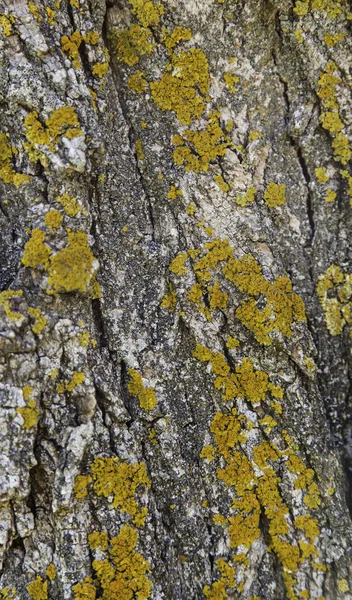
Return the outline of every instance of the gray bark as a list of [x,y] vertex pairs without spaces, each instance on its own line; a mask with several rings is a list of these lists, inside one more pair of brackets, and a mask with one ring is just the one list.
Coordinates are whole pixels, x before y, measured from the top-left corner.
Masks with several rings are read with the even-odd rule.
[[[1,567],[0,598],[143,600],[196,600],[312,598],[330,600],[352,598],[350,481],[352,452],[350,325],[351,207],[348,191],[350,155],[336,149],[340,134],[352,144],[350,12],[346,1],[234,0],[163,0],[164,12],[149,24],[151,6],[123,0],[38,1],[0,0],[0,71],[0,290],[1,411],[0,532]],[[252,292],[224,272],[229,256],[210,266],[210,281],[199,280],[199,260],[210,252],[207,243],[227,239],[236,262],[246,254],[255,258],[271,291],[278,278],[287,277],[305,305],[306,321],[290,313],[297,296],[283,292],[276,313],[265,290]],[[185,137],[185,130],[204,131],[214,110],[227,147],[208,159],[206,171],[194,172],[175,162],[175,133]],[[120,549],[110,579],[103,580],[93,560],[113,561],[113,545],[95,548],[90,533],[105,532],[111,541],[125,531],[139,539],[128,555],[123,586]],[[144,54],[139,30],[135,64],[127,65],[117,47],[118,33],[133,25],[149,26],[153,48]],[[195,47],[208,59],[210,83],[207,91],[176,61]],[[266,344],[237,311],[252,299],[261,315],[268,308]],[[216,381],[215,353],[221,353],[239,387],[228,401]],[[178,79],[204,105],[186,124],[174,109],[182,93]],[[164,110],[152,84],[168,72],[176,86],[170,110]],[[229,434],[227,451],[221,451],[214,416],[225,414],[243,434]],[[162,27],[171,33],[175,26],[191,29],[191,34],[168,52]],[[103,477],[112,487],[102,493],[94,467],[101,456],[117,472]],[[331,265],[340,268],[324,299],[316,288]],[[285,185],[285,203],[270,207],[268,184]],[[148,86],[139,94],[127,82],[137,70],[143,71]],[[252,474],[237,469],[227,481],[222,476],[240,455]],[[259,380],[241,371],[247,363],[266,375],[263,394]],[[197,343],[210,350],[213,363],[194,356]],[[174,257],[190,250],[200,250],[183,261],[184,269],[175,269]],[[45,232],[45,238],[29,258],[35,229]],[[48,211],[60,211],[63,223],[49,227]],[[65,195],[78,201],[73,212],[57,200]],[[57,126],[53,121],[61,107],[74,107]],[[216,304],[215,283],[229,298],[218,308]],[[240,200],[253,185],[256,199],[242,206]],[[198,280],[201,299],[193,302],[188,293]],[[86,493],[77,494],[79,476],[88,476]],[[143,377],[139,392],[130,385],[135,371]],[[322,78],[331,60],[333,77],[324,88]],[[275,398],[268,382],[283,389],[283,399]],[[155,394],[157,405],[146,411],[144,401]],[[44,243],[50,256],[40,259],[35,253]],[[208,461],[202,448],[212,445],[215,459]],[[289,331],[279,324],[281,309],[289,323]],[[63,39],[78,31],[81,43]],[[241,504],[247,497],[255,504],[246,511]],[[51,563],[56,567],[56,578],[45,572]],[[142,556],[149,565],[135,572]],[[331,126],[324,119],[330,111],[335,117]],[[135,519],[146,508],[145,524]],[[20,183],[15,173],[30,176]],[[229,336],[240,344],[230,349]],[[10,299],[7,290],[21,290]],[[183,192],[169,194],[172,185]],[[327,179],[316,168],[326,168]],[[190,139],[187,144],[199,160]],[[250,516],[257,524],[251,531]],[[102,292],[96,292],[95,276]],[[131,472],[139,464],[139,475]]]

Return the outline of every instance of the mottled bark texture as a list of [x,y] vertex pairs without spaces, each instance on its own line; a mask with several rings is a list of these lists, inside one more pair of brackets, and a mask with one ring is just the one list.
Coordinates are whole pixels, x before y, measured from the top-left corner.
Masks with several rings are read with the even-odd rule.
[[0,207],[1,493],[0,500],[1,598],[32,599],[181,600],[273,600],[306,598],[331,600],[352,598],[351,546],[352,538],[349,502],[352,451],[350,326],[351,276],[352,119],[350,14],[347,0],[163,0],[163,5],[143,0],[0,0]]

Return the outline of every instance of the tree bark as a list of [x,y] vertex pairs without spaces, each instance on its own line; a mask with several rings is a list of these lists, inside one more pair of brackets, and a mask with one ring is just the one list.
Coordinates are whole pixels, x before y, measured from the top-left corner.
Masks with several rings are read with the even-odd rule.
[[163,0],[163,5],[142,0],[35,0],[0,0],[0,182],[1,456],[0,597],[17,599],[196,600],[352,599],[350,488],[352,450],[350,321],[351,295],[352,110],[350,13],[347,0]]

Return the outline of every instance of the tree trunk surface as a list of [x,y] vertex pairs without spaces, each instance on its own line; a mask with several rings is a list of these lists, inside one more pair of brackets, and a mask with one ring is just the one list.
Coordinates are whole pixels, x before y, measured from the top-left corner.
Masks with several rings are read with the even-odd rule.
[[0,0],[0,326],[1,469],[0,474],[0,598],[23,600],[223,600],[352,599],[351,526],[349,487],[352,460],[351,331],[352,270],[351,265],[352,141],[351,14],[348,0],[164,0],[33,0]]

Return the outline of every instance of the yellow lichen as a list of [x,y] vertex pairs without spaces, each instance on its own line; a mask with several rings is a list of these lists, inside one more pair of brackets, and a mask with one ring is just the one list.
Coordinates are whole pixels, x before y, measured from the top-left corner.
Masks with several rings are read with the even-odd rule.
[[233,94],[236,90],[236,83],[238,83],[239,79],[239,77],[234,74],[230,72],[225,72],[224,77],[225,84],[228,90]]
[[22,259],[22,263],[27,267],[35,268],[42,267],[47,268],[49,265],[49,260],[52,253],[51,249],[44,243],[46,236],[45,232],[38,228],[35,228],[32,233],[32,235],[28,242],[26,243]]
[[88,31],[86,35],[83,36],[84,41],[89,44],[94,45],[98,44],[100,37],[98,33],[94,31]]
[[164,14],[164,9],[163,5],[159,3],[155,4],[150,0],[129,0],[129,4],[132,6],[131,11],[137,18],[143,27],[148,27],[157,26],[159,23],[161,14]]
[[233,568],[227,563],[222,559],[218,559],[216,562],[217,567],[221,575],[219,580],[215,582],[210,586],[208,585],[204,586],[203,591],[205,597],[209,600],[226,600],[228,597],[227,589],[235,587],[235,572]]
[[33,600],[48,600],[47,582],[43,581],[43,577],[37,576],[35,580],[29,584],[26,588],[30,597]]
[[150,84],[150,88],[153,99],[162,110],[174,111],[178,119],[184,124],[190,124],[193,119],[201,116],[205,109],[205,105],[201,95],[207,95],[210,82],[207,58],[200,49],[192,48],[189,50],[176,53],[171,55],[170,62],[167,66],[167,71],[159,81],[155,81]]
[[67,236],[68,240],[67,246],[50,258],[50,263],[48,267],[48,282],[49,288],[48,292],[53,294],[73,292],[85,293],[91,280],[93,274],[94,268],[93,264],[95,259],[89,247],[87,235],[83,232],[72,232],[68,230]]
[[45,328],[47,324],[47,319],[46,317],[42,315],[40,308],[35,308],[29,307],[28,310],[29,315],[33,317],[35,321],[34,325],[32,325],[32,329],[33,333],[38,334],[40,334]]
[[188,256],[186,252],[180,252],[172,261],[169,267],[169,270],[174,273],[180,276],[184,275],[188,272],[185,266]]
[[98,582],[103,591],[103,598],[118,600],[125,600],[135,598],[139,600],[147,600],[150,596],[152,585],[146,574],[151,568],[147,560],[139,553],[135,550],[138,540],[138,534],[136,530],[128,525],[123,525],[120,530],[119,534],[115,537],[110,539],[109,550],[109,555],[110,559],[99,560],[95,559],[92,564]]
[[346,579],[340,579],[338,583],[338,590],[343,593],[347,593],[349,590],[350,589],[348,583]]
[[188,41],[191,39],[192,33],[190,29],[184,29],[177,25],[169,35],[167,28],[162,28],[163,42],[164,44],[169,51],[173,50],[175,47],[181,40]]
[[132,521],[138,526],[144,525],[145,520],[148,510],[144,507],[140,509],[135,498],[136,491],[139,486],[144,485],[150,488],[150,482],[146,472],[146,468],[144,463],[135,463],[129,464],[121,461],[116,457],[105,458],[107,457],[96,457],[91,465],[91,469],[93,477],[93,485],[95,493],[106,498],[112,495],[112,503],[113,507],[120,510],[120,512],[129,514],[132,518]]
[[334,47],[338,42],[343,40],[345,36],[345,34],[344,33],[334,34],[326,33],[324,36],[324,41],[328,47]]
[[157,404],[157,400],[154,388],[151,387],[145,388],[143,382],[141,375],[137,371],[133,369],[128,369],[130,380],[128,385],[128,389],[131,394],[137,396],[141,408],[145,410],[153,410]]
[[24,316],[20,313],[14,312],[11,307],[10,299],[21,297],[23,294],[22,290],[6,290],[0,293],[0,305],[4,310],[6,315],[11,321],[16,321]]
[[187,130],[183,131],[183,137],[177,133],[171,140],[176,147],[173,154],[175,164],[184,165],[186,171],[193,171],[197,173],[205,171],[208,171],[210,163],[214,162],[217,158],[225,155],[227,147],[231,146],[231,142],[230,137],[226,136],[219,123],[219,114],[216,110],[208,115],[208,122],[205,128],[199,131]]
[[269,183],[264,193],[264,197],[265,203],[268,207],[275,207],[284,205],[286,201],[286,188],[285,184]]
[[74,595],[74,600],[95,600],[97,591],[92,579],[90,577],[86,577],[83,582],[77,584],[71,587]]
[[109,64],[107,60],[103,62],[95,63],[93,66],[92,70],[92,74],[100,79],[105,77],[107,73],[109,68]]
[[145,155],[143,151],[142,141],[139,139],[138,139],[135,144],[135,149],[137,160],[143,160],[145,157]]
[[228,183],[223,179],[222,175],[215,175],[214,178],[215,183],[217,184],[221,191],[226,192],[230,190],[230,187]]
[[61,204],[66,214],[73,217],[77,215],[82,209],[76,198],[71,198],[68,194],[64,194],[64,195],[56,197],[56,201]]
[[45,214],[44,221],[46,225],[49,229],[51,231],[53,231],[59,228],[63,220],[63,218],[61,214],[58,210],[54,209],[50,210]]
[[109,541],[108,534],[105,532],[94,532],[88,535],[88,541],[90,548],[94,550],[99,548],[104,552],[107,550]]
[[76,476],[73,489],[75,497],[80,500],[81,499],[85,498],[88,494],[88,489],[87,489],[92,480],[91,476],[87,475],[79,475],[77,476]]
[[164,309],[166,309],[170,311],[170,312],[174,312],[176,307],[177,299],[177,298],[176,294],[171,285],[169,285],[169,291],[163,298],[160,306]]
[[12,26],[15,22],[15,17],[12,15],[6,14],[0,14],[0,25],[2,29],[5,36],[8,37],[12,34]]
[[323,184],[321,183],[326,183],[329,179],[328,175],[327,174],[326,168],[322,167],[319,167],[315,169],[315,173],[318,183]]
[[241,196],[239,194],[236,198],[236,202],[238,205],[243,207],[250,203],[254,202],[256,193],[256,189],[254,186],[250,186],[245,194]]
[[327,327],[331,335],[335,336],[341,334],[345,325],[350,323],[351,319],[352,297],[352,274],[349,273],[345,274],[337,265],[331,265],[324,274],[321,274],[318,279],[317,291],[320,302],[323,309]]
[[154,46],[150,41],[152,34],[151,30],[147,27],[142,27],[136,24],[132,24],[129,28],[121,29],[113,28],[109,35],[114,53],[119,61],[131,66],[139,62],[139,57],[149,53],[153,50]]
[[73,391],[75,388],[82,384],[85,380],[85,376],[83,372],[81,372],[75,371],[72,376],[70,380],[65,382],[65,389],[69,392]]
[[55,579],[57,574],[56,571],[55,565],[52,563],[50,563],[47,568],[46,570],[46,574],[48,578],[52,581]]
[[68,55],[73,64],[76,69],[80,68],[81,64],[79,52],[79,48],[82,41],[82,37],[79,31],[77,29],[74,33],[69,36],[65,35],[61,37],[61,47],[64,52]]
[[336,199],[337,195],[335,191],[331,189],[328,189],[326,193],[325,200],[328,203],[333,203]]
[[47,146],[50,152],[55,152],[58,143],[61,137],[65,137],[71,139],[84,135],[79,122],[75,109],[71,106],[64,106],[52,112],[49,118],[42,124],[38,117],[38,114],[34,111],[27,116],[24,122],[27,141],[24,146],[28,153],[31,160],[35,162],[39,160],[45,168],[47,165],[47,158],[43,153],[42,146]]
[[147,85],[147,81],[145,78],[144,72],[138,70],[128,78],[128,88],[131,89],[137,93],[142,93],[146,90],[148,83]]
[[14,170],[13,166],[13,162],[14,156],[18,155],[18,150],[13,146],[9,142],[5,134],[1,133],[0,136],[0,179],[7,184],[14,184],[17,188],[23,183],[29,183],[31,179],[29,175],[18,173]]
[[40,13],[39,8],[34,2],[30,1],[29,3],[28,1],[28,8],[30,13],[31,13],[40,25],[42,23],[42,19]]
[[175,185],[171,185],[171,186],[168,193],[168,198],[174,200],[178,198],[176,197],[183,197],[183,193],[181,189],[176,187]]

